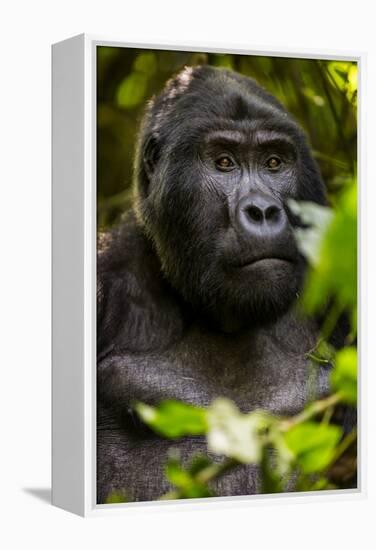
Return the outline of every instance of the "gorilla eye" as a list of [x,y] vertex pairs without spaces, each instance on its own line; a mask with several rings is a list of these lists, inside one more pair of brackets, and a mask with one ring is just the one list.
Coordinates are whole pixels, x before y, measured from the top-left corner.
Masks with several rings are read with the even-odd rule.
[[235,165],[231,158],[226,155],[220,156],[222,157],[217,158],[215,162],[216,168],[222,171],[228,171],[232,169]]
[[276,156],[273,156],[269,157],[266,163],[268,170],[273,171],[277,171],[280,167],[282,162],[280,158]]

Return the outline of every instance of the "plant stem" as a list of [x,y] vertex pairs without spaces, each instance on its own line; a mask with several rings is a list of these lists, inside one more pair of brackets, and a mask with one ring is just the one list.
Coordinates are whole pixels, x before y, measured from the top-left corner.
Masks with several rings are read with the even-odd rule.
[[334,411],[334,407],[332,406],[325,410],[322,421],[322,424],[327,425],[328,425],[332,416]]
[[356,439],[357,437],[357,432],[356,428],[353,428],[343,439],[339,444],[335,451],[335,453],[331,462],[329,466],[328,465],[328,469],[338,460]]
[[[236,459],[229,458],[221,463],[213,463],[208,466],[200,471],[195,477],[196,481],[201,484],[205,484],[224,475],[227,471],[241,465]],[[178,490],[173,490],[161,496],[159,500],[172,500],[180,498],[180,494]]]
[[301,412],[294,416],[290,418],[281,420],[279,426],[282,431],[288,431],[291,427],[310,419],[318,414],[327,410],[327,409],[332,407],[341,401],[341,395],[338,393],[336,393],[331,395],[324,399],[314,402],[308,406]]
[[204,484],[210,481],[219,477],[225,473],[229,470],[239,465],[240,463],[234,459],[228,458],[224,462],[220,463],[214,463],[208,466],[199,472],[196,477],[197,481]]
[[342,308],[340,304],[336,301],[335,301],[328,313],[321,331],[320,340],[328,340],[336,326],[338,319],[342,312]]
[[[326,422],[328,420],[333,411],[333,407],[341,401],[342,397],[340,393],[335,393],[323,399],[314,402],[307,406],[303,411],[292,417],[279,420],[278,427],[281,432],[287,431],[294,426],[310,419],[323,412],[327,412]],[[232,458],[228,458],[221,463],[213,463],[203,469],[195,476],[195,480],[201,484],[205,484],[224,475],[229,470],[243,464]],[[336,461],[356,438],[356,430],[352,430],[343,440],[338,447],[332,463]],[[172,490],[160,497],[160,500],[173,500],[181,497],[179,490]]]

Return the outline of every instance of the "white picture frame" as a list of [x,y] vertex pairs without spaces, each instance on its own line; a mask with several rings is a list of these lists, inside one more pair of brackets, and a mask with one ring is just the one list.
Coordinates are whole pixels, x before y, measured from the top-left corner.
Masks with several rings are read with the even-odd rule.
[[[52,293],[53,297],[52,392],[52,501],[54,505],[82,516],[88,516],[151,507],[198,507],[204,499],[180,501],[96,505],[96,231],[96,46],[151,48],[171,50],[293,57],[300,57],[357,61],[359,70],[358,128],[359,224],[358,239],[363,236],[364,221],[365,186],[363,181],[365,116],[362,109],[365,54],[336,52],[253,49],[249,44],[240,49],[221,44],[132,44],[107,38],[81,34],[52,46],[52,214],[53,218]],[[364,259],[361,254],[362,246],[359,239],[359,347],[360,352],[359,387],[359,469],[358,488],[334,491],[236,497],[216,497],[205,501],[204,507],[243,506],[266,504],[270,501],[281,503],[305,500],[309,501],[363,498],[366,494],[365,467],[365,443],[363,435],[365,403],[365,375],[362,358],[365,347],[363,325],[365,317],[365,278]]]

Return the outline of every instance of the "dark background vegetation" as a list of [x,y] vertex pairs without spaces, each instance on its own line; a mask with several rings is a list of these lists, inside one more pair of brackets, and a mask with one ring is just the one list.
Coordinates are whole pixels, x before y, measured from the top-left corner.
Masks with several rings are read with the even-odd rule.
[[97,70],[97,166],[98,230],[104,229],[118,221],[122,213],[132,205],[132,171],[137,131],[147,100],[161,91],[166,81],[186,65],[207,64],[229,68],[255,79],[278,98],[306,130],[332,199],[354,173],[357,153],[356,94],[357,84],[357,68],[354,62],[316,60],[257,56],[138,49],[98,46]]

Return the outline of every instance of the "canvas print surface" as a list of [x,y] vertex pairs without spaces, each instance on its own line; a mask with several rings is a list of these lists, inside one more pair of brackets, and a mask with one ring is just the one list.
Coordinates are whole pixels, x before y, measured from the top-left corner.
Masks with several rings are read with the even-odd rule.
[[357,178],[357,62],[98,46],[97,57],[97,503],[112,503],[357,488]]

